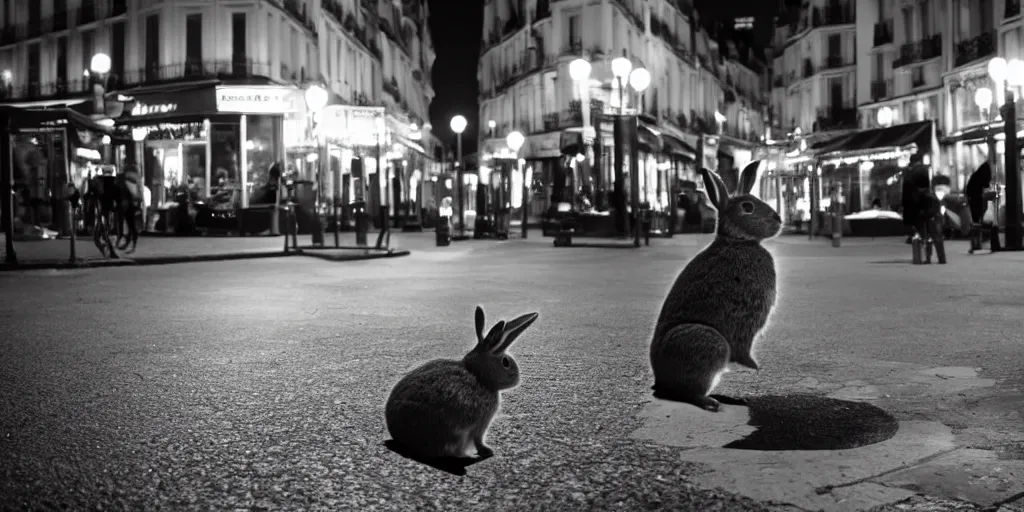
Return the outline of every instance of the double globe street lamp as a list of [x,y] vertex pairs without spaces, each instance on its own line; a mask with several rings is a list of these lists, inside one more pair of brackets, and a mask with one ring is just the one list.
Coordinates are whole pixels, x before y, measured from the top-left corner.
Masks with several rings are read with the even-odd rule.
[[525,142],[525,137],[520,131],[512,131],[506,137],[506,141],[508,148],[516,155],[517,169],[518,175],[522,178],[521,195],[522,193],[520,204],[522,218],[521,231],[521,235],[523,239],[527,239],[528,207],[529,189],[531,177],[527,177],[524,173],[523,164],[525,163],[524,159],[520,158],[518,152]]
[[[619,95],[619,111],[614,133],[615,155],[616,165],[620,170],[626,156],[623,151],[627,134],[630,141],[629,167],[634,241],[634,247],[640,247],[640,194],[638,136],[638,114],[642,107],[643,93],[650,84],[651,78],[649,71],[642,67],[634,68],[629,58],[619,56],[611,62],[612,72],[618,83]],[[631,111],[626,108],[626,84],[639,96],[637,103],[638,107]],[[617,191],[618,203],[617,207],[625,212],[625,198],[621,191]],[[621,177],[621,171],[616,169],[616,178]],[[620,216],[620,224],[625,218]],[[616,179],[617,186],[620,180]]]

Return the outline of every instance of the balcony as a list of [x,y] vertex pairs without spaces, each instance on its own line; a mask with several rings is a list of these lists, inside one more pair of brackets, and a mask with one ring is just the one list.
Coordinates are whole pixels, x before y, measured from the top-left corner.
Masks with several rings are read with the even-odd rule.
[[266,77],[270,75],[271,68],[269,63],[257,63],[249,59],[193,61],[161,66],[154,65],[126,71],[123,77],[110,76],[112,90],[127,86],[184,80],[191,80],[205,78],[235,78]]
[[892,79],[884,79],[882,80],[873,80],[871,83],[871,95],[872,101],[878,101],[890,97],[892,94],[892,88],[893,84]]
[[318,32],[315,21],[306,13],[306,4],[297,0],[284,0],[282,7],[286,13],[287,13],[313,34],[317,34]]
[[340,2],[336,0],[321,0],[321,11],[327,13],[327,15],[340,25],[344,26],[345,14]]
[[893,62],[893,69],[938,57],[942,55],[942,47],[941,34],[937,34],[918,41],[906,43],[900,46],[899,55]]
[[87,79],[77,79],[73,80],[62,80],[46,83],[31,83],[14,87],[0,88],[0,99],[14,99],[25,100],[29,99],[60,98],[72,95],[84,94],[88,92],[90,84]]
[[1004,18],[1010,18],[1021,15],[1021,0],[1005,0]]
[[75,11],[76,25],[82,25],[94,22],[98,20],[97,5],[91,0],[85,0]]
[[858,112],[856,108],[843,106],[841,107],[832,107],[825,109],[819,109],[817,117],[813,131],[826,131],[852,129],[858,128]]
[[990,31],[978,35],[974,37],[957,43],[954,52],[954,67],[958,67],[974,61],[994,54],[996,50],[996,35],[995,31]]
[[873,47],[894,43],[893,19],[888,19],[874,24]]
[[855,23],[854,10],[852,4],[846,3],[835,3],[824,8],[814,7],[812,13],[812,23],[813,27],[829,26],[849,24]]
[[823,58],[820,70],[832,70],[855,65],[855,61],[852,59],[847,59],[840,55],[829,55]]

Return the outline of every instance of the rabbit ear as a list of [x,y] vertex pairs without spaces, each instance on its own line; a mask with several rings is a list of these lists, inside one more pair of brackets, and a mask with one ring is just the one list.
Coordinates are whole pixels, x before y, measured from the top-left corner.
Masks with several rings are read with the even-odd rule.
[[482,337],[482,339],[475,350],[479,352],[493,352],[495,347],[498,345],[506,325],[504,321],[499,321],[494,325],[486,335]]
[[478,305],[475,311],[475,326],[478,343],[482,343],[484,339],[483,333],[483,329],[485,324],[485,315],[482,307]]
[[742,172],[738,184],[737,195],[749,194],[753,188],[757,177],[757,171],[761,163],[761,160],[755,160],[746,165]]
[[719,175],[713,171],[702,167],[701,172],[705,185],[706,191],[712,204],[717,208],[720,209],[724,206],[729,197],[725,183]]
[[509,322],[505,325],[501,334],[499,344],[491,351],[495,353],[503,353],[515,340],[523,332],[539,317],[539,313],[536,312],[523,315]]

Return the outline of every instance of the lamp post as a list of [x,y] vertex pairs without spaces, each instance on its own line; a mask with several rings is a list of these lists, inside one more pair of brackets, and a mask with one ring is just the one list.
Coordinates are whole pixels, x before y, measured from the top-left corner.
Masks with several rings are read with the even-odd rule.
[[[311,126],[317,143],[316,150],[317,155],[316,172],[316,190],[314,196],[314,218],[313,245],[324,245],[324,234],[320,225],[320,203],[322,196],[321,191],[323,183],[324,164],[326,155],[322,114],[322,109],[327,105],[329,97],[327,90],[318,84],[311,84],[306,89],[304,94],[307,110],[311,115],[312,119]],[[337,202],[332,189],[332,219],[334,223],[334,231],[335,247],[340,247],[340,238]],[[336,179],[332,182],[337,183]]]
[[488,121],[489,133],[489,137],[494,137],[494,131],[496,127],[496,121],[494,120],[490,120]]
[[[650,85],[650,72],[643,68],[633,68],[631,61],[625,57],[619,57],[611,61],[612,72],[618,84],[620,101],[618,118],[615,125],[616,195],[619,203],[617,209],[625,213],[625,198],[621,190],[623,164],[626,156],[623,151],[628,133],[630,150],[630,181],[634,242],[635,247],[640,247],[640,193],[638,141],[638,109],[630,110],[626,109],[625,92],[627,84],[641,97],[637,104],[642,105],[642,93]],[[625,220],[624,214],[620,214],[620,228]]]
[[525,142],[525,138],[523,134],[518,131],[511,131],[506,138],[506,142],[509,148],[517,157],[517,171],[522,179],[522,195],[520,204],[522,216],[521,234],[523,239],[527,239],[528,201],[528,185],[523,174],[523,170],[522,159],[518,158],[518,152]]
[[[1021,178],[1019,173],[1020,157],[1020,150],[1017,139],[1015,92],[1011,87],[1024,86],[1024,62],[1014,59],[1009,62],[1000,57],[995,57],[988,63],[988,72],[1004,98],[1001,114],[1004,121],[1005,147],[1005,157],[1004,166],[1006,197],[1005,241],[1004,250],[1019,251],[1023,249],[1021,220],[1022,214],[1022,199]],[[998,207],[995,217],[998,223]]]
[[[570,62],[569,67],[570,77],[577,86],[580,99],[580,104],[582,127],[581,141],[583,146],[580,153],[585,157],[579,161],[582,179],[590,179],[590,159],[592,155],[592,146],[596,134],[591,122],[590,91],[589,83],[592,66],[586,59],[578,58]],[[558,197],[558,202],[563,201],[564,197]]]
[[[109,56],[101,52],[93,55],[90,61],[89,77],[95,77],[92,88],[93,90],[93,119],[101,119],[106,117],[106,112],[104,98],[107,77],[111,67],[111,60]],[[104,145],[103,150],[103,159],[109,161],[109,145]]]
[[462,134],[468,123],[465,117],[461,115],[455,115],[450,122],[450,127],[457,137],[457,173],[456,171],[458,202],[457,200],[459,225],[458,232],[460,236],[465,233],[464,224],[465,220],[464,216],[463,183],[464,170],[462,148]]

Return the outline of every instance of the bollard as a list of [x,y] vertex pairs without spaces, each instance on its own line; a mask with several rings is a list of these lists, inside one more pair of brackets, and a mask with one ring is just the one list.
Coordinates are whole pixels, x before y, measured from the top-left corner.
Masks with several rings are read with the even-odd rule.
[[843,215],[838,212],[833,212],[833,222],[832,245],[833,247],[837,248],[841,247],[842,234],[843,228]]
[[912,238],[912,264],[919,265],[923,263],[922,256],[922,240],[919,234],[915,233]]
[[80,201],[80,195],[76,186],[72,183],[67,183],[67,203],[70,228],[69,231],[70,249],[69,254],[69,263],[73,265],[77,263],[77,250],[76,246],[77,240],[77,229],[76,206]]
[[451,217],[446,215],[439,217],[438,225],[435,229],[435,244],[439,247],[449,246],[451,243]]

